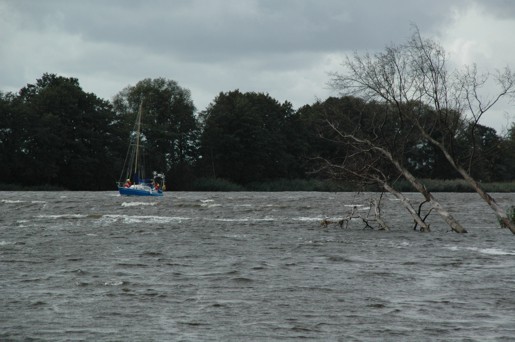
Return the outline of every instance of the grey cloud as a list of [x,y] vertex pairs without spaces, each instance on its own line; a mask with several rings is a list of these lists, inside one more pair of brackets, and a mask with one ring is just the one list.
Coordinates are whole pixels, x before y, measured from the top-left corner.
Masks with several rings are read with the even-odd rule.
[[69,1],[47,0],[43,1],[19,1],[10,3],[22,15],[24,26],[38,30],[52,30],[59,29],[82,36],[84,40],[99,41],[117,45],[138,45],[151,51],[185,57],[200,61],[212,61],[273,53],[290,53],[312,51],[331,52],[345,50],[382,48],[386,43],[403,39],[407,34],[411,22],[426,30],[431,30],[447,17],[448,1],[434,1],[429,5],[427,1],[376,1],[292,0],[270,1],[212,0],[180,1]]
[[483,9],[485,12],[490,13],[497,17],[501,19],[515,19],[515,2],[511,0],[475,0],[475,4]]
[[429,2],[424,0],[133,0],[0,0],[0,58],[10,67],[0,70],[0,91],[18,89],[28,82],[33,82],[46,71],[76,77],[87,90],[105,98],[110,98],[125,87],[147,77],[164,77],[176,80],[183,86],[191,89],[196,106],[201,110],[220,92],[236,89],[267,92],[281,101],[288,100],[298,106],[331,93],[326,87],[328,72],[340,66],[339,62],[348,52],[382,50],[385,45],[405,41],[411,33],[410,24],[417,24],[424,36],[443,35],[457,17],[454,11],[466,13],[470,6],[479,6],[493,16],[513,16],[514,6],[511,1],[437,0]]

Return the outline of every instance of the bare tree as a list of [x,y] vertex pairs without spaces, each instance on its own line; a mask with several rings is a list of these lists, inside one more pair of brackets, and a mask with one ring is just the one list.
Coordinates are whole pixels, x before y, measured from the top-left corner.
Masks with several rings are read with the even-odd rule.
[[392,182],[401,177],[408,181],[412,187],[421,193],[424,199],[422,203],[429,203],[431,207],[430,211],[435,210],[454,231],[461,233],[467,232],[457,221],[437,200],[433,195],[410,171],[404,163],[406,154],[416,150],[420,144],[420,134],[413,124],[404,120],[399,120],[399,116],[391,105],[372,101],[368,102],[354,97],[343,97],[339,99],[329,99],[323,103],[317,103],[311,109],[320,117],[321,122],[317,125],[320,137],[331,142],[338,154],[325,157],[318,156],[322,169],[327,172],[333,178],[353,181],[365,185],[372,183],[389,192],[401,202],[413,218],[416,223],[415,227],[420,226],[420,231],[429,231],[430,227],[425,221],[427,214],[423,219],[420,215],[421,204],[418,211],[414,209],[408,198],[394,188]]
[[[440,215],[453,231],[460,233],[465,233],[467,232],[455,218],[446,210],[426,187],[403,165],[401,156],[396,156],[400,147],[404,148],[409,145],[405,142],[401,144],[399,130],[397,130],[388,140],[394,141],[398,148],[396,149],[389,148],[387,142],[377,143],[381,140],[377,135],[375,141],[358,137],[362,130],[358,129],[351,133],[345,133],[345,130],[328,121],[328,125],[339,135],[342,140],[348,142],[347,148],[348,154],[344,160],[337,164],[328,160],[324,160],[324,164],[334,172],[333,176],[344,176],[348,178],[350,176],[365,182],[372,181],[379,185],[400,200],[422,231],[429,231],[430,227],[420,215],[420,210],[417,212],[413,207],[409,199],[400,192],[395,190],[393,186],[389,183],[390,176],[385,174],[385,162],[393,165],[395,170],[401,175],[419,192],[424,196],[424,203],[428,202],[433,209]],[[373,125],[369,127],[384,135],[384,131],[378,126]]]
[[[378,101],[386,103],[394,109],[399,121],[416,129],[422,138],[434,145],[441,151],[450,164],[487,203],[493,209],[499,220],[515,234],[515,224],[508,219],[507,214],[470,174],[465,165],[469,165],[475,154],[476,147],[473,143],[467,156],[457,155],[455,147],[457,135],[465,125],[471,126],[470,134],[474,135],[482,116],[505,96],[513,96],[515,92],[515,77],[509,69],[493,74],[479,75],[475,66],[466,68],[460,72],[449,73],[447,69],[447,59],[443,48],[433,41],[422,39],[419,31],[416,27],[413,34],[406,44],[387,47],[384,52],[373,55],[367,54],[348,57],[344,63],[345,73],[333,73],[332,78],[332,86],[346,95],[354,95],[369,101]],[[494,96],[482,95],[491,82],[498,87]]]

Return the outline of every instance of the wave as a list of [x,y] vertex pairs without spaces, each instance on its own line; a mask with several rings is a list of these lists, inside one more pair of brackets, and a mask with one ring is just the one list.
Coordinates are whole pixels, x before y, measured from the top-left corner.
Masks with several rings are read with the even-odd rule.
[[292,218],[292,220],[297,221],[312,222],[321,221],[327,218],[325,217],[295,217],[297,218]]
[[188,217],[174,217],[164,216],[142,215],[133,215],[135,216],[120,214],[109,214],[105,215],[101,214],[60,214],[58,215],[39,215],[34,218],[41,219],[64,220],[81,220],[81,219],[98,221],[101,224],[110,224],[116,222],[121,222],[126,224],[139,223],[144,223],[157,224],[179,222],[192,219]]
[[508,251],[498,248],[489,248],[469,247],[447,246],[443,248],[445,248],[452,251],[465,250],[475,251],[483,254],[490,255],[515,255],[515,251]]
[[112,280],[104,282],[104,286],[117,286],[124,285],[125,283],[124,281],[116,280]]
[[[257,217],[239,217],[235,218],[231,217],[211,217],[195,216],[191,217],[183,216],[169,216],[147,215],[113,214],[102,214],[98,213],[80,214],[68,213],[70,214],[39,215],[35,216],[36,219],[77,221],[80,220],[90,220],[98,222],[101,224],[111,224],[117,222],[127,224],[141,223],[154,224],[179,223],[183,221],[196,220],[223,222],[269,222],[280,221],[284,222],[288,221],[312,223],[313,222],[321,222],[328,219],[331,222],[338,222],[342,217],[313,216],[285,217],[275,217],[271,216]],[[130,202],[136,205],[154,205],[157,203]],[[496,251],[486,251],[485,253],[493,254]]]
[[82,214],[57,214],[55,215],[37,215],[36,218],[53,219],[77,219],[84,218],[88,217],[88,215]]
[[103,222],[112,223],[112,222],[121,221],[127,224],[138,223],[142,223],[159,224],[166,223],[181,222],[185,220],[192,220],[188,217],[178,217],[156,216],[144,216],[138,215],[140,216],[122,215],[104,215],[102,218]]
[[[515,255],[515,252],[511,252],[505,251],[501,249],[497,248],[484,248],[480,249],[477,249],[480,253],[491,255]],[[474,250],[475,250],[475,248],[468,248]]]
[[221,207],[223,205],[219,204],[201,204],[202,207],[213,208],[217,207]]
[[229,222],[251,222],[270,221],[276,221],[276,219],[274,218],[269,217],[261,218],[251,218],[247,217],[245,218],[219,218],[213,219],[214,221]]
[[120,205],[124,207],[142,206],[154,206],[158,204],[158,202],[124,202]]
[[2,199],[1,201],[0,199],[0,203],[7,204],[46,204],[47,202],[48,201],[38,200],[33,200],[29,201],[23,200],[16,200]]

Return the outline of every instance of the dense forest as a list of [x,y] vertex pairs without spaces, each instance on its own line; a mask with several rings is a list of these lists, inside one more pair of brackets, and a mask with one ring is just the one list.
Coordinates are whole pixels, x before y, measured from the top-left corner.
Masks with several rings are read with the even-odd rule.
[[[232,91],[218,94],[207,108],[197,113],[188,90],[179,86],[175,81],[163,79],[146,79],[124,89],[109,102],[81,89],[79,79],[45,74],[33,84],[28,84],[16,93],[0,93],[0,183],[31,187],[45,185],[74,190],[114,190],[125,157],[130,130],[141,99],[145,98],[143,131],[148,161],[155,169],[165,171],[168,181],[168,190],[190,190],[206,179],[216,179],[243,186],[255,183],[285,180],[298,180],[329,179],[333,177],[320,165],[322,160],[336,160],[345,155],[349,146],[332,138],[327,128],[328,119],[356,127],[366,127],[366,120],[380,112],[388,112],[388,104],[377,101],[367,101],[353,96],[333,97],[294,109],[289,102],[280,103],[265,93]],[[459,128],[454,147],[459,155],[469,155],[473,145],[475,154],[468,168],[473,177],[483,182],[512,181],[515,174],[515,125],[508,130],[507,136],[499,136],[494,129],[480,125],[469,135],[470,127],[465,124]],[[403,152],[402,162],[410,168],[416,177],[428,179],[454,179],[459,177],[438,149],[414,137]],[[396,130],[395,116],[383,130]]]
[[[78,79],[45,73],[35,84],[28,84],[17,93],[0,93],[0,177],[1,183],[28,186],[48,185],[73,190],[103,190],[114,189],[114,182],[118,180],[135,114],[141,98],[145,98],[143,130],[148,153],[147,160],[158,170],[164,170],[169,181],[169,189],[190,190],[201,180],[216,179],[243,186],[254,183],[287,180],[327,179],[332,177],[321,166],[320,160],[338,160],[348,147],[326,135],[328,119],[357,127],[365,127],[364,121],[382,111],[388,111],[386,103],[366,101],[354,96],[333,97],[294,109],[289,102],[280,103],[267,94],[251,92],[243,93],[237,90],[219,94],[206,109],[197,113],[188,90],[179,86],[175,81],[162,79],[145,79],[120,91],[110,102],[82,90]],[[469,126],[463,125],[457,133],[455,147],[458,155],[468,155],[473,145],[475,155],[469,169],[473,177],[484,182],[512,181],[515,173],[515,127],[510,128],[506,137],[497,135],[494,129],[479,125],[471,136]],[[445,160],[441,152],[431,145],[412,141],[403,150],[403,163],[410,166],[416,177],[429,179],[452,179],[460,177]],[[385,136],[390,135],[383,130],[396,130],[395,118],[391,116],[389,125],[381,127]]]

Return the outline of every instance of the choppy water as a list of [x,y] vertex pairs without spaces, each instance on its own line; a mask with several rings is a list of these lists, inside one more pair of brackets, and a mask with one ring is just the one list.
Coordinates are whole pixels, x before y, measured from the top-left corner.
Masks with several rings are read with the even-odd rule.
[[[414,233],[411,221],[397,202],[387,197],[384,201],[384,218],[393,230],[389,232],[364,229],[359,222],[352,222],[349,229],[343,230],[334,224],[324,229],[318,224],[323,217],[338,218],[354,204],[365,204],[372,194],[326,193],[167,193],[165,198],[122,198],[114,192],[0,192],[0,340],[86,341],[273,341],[296,340],[343,341],[403,341],[448,340],[506,341],[515,339],[515,237],[506,230],[499,229],[491,211],[475,194],[436,194],[469,231],[465,236],[451,233],[441,221],[435,220],[430,234]],[[515,203],[515,194],[497,194],[496,199],[505,206]]]

